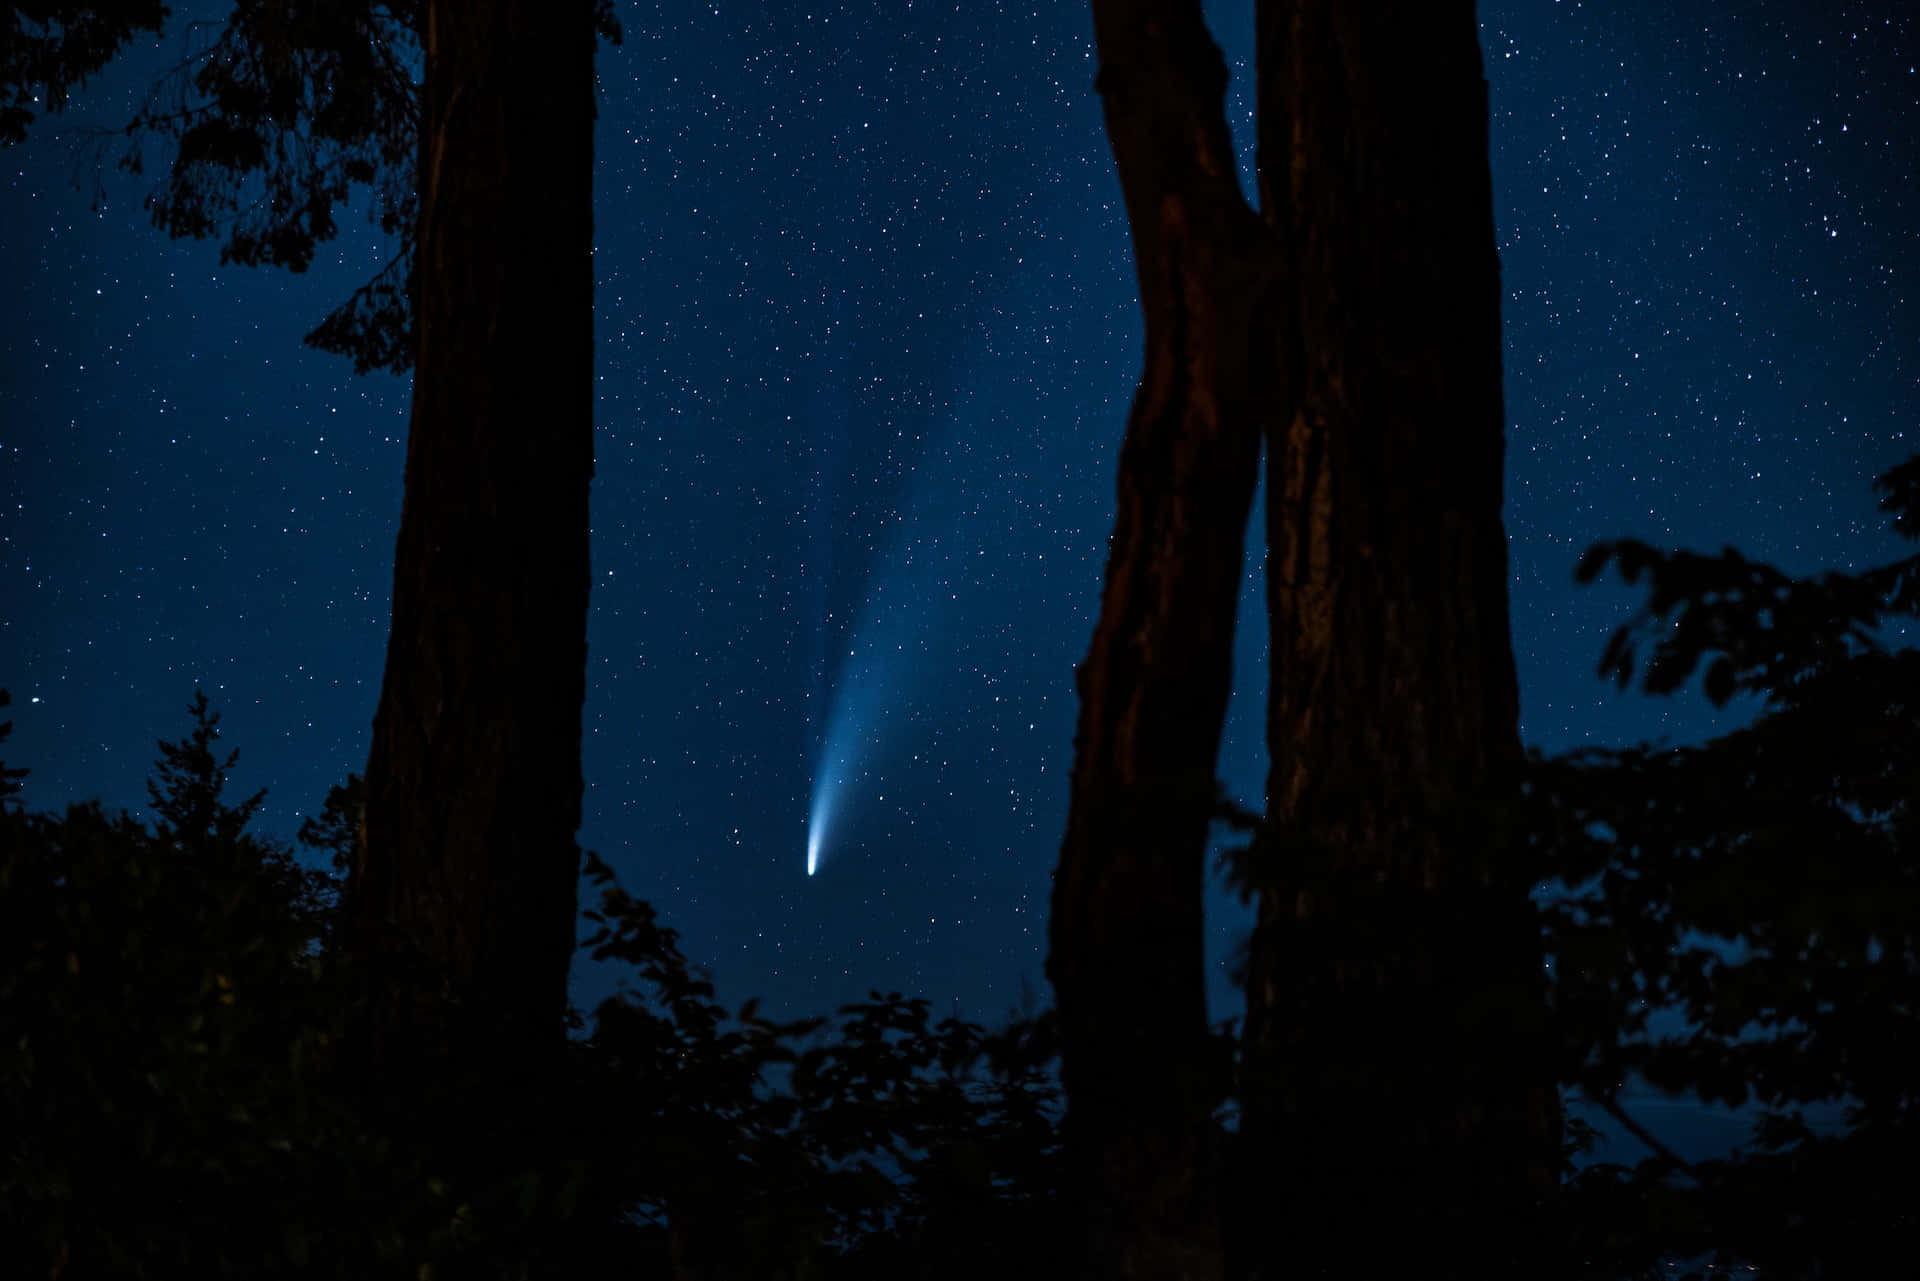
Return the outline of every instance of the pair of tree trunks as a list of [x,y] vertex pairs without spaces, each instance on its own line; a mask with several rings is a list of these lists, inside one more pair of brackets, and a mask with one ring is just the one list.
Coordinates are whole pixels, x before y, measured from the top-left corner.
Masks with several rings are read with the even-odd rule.
[[[1521,758],[1507,605],[1498,277],[1488,164],[1486,91],[1471,3],[1262,0],[1257,9],[1259,215],[1241,198],[1223,109],[1226,68],[1192,0],[1094,0],[1100,92],[1131,226],[1146,330],[1145,368],[1127,428],[1101,618],[1083,667],[1070,815],[1055,884],[1050,966],[1059,1002],[1075,1191],[1087,1210],[1091,1274],[1106,1277],[1278,1276],[1418,1263],[1425,1275],[1490,1275],[1521,1264],[1520,1236],[1557,1184],[1559,1119],[1528,878],[1499,848],[1498,812]],[[1200,916],[1214,769],[1226,702],[1244,523],[1265,440],[1270,648],[1268,841],[1250,875],[1259,895],[1241,1061],[1241,1124],[1230,1166],[1213,1149]]]
[[347,1059],[373,1089],[405,1096],[457,1066],[517,1072],[559,1052],[575,927],[589,566],[587,506],[592,469],[592,151],[594,26],[592,0],[502,0],[473,6],[427,0],[420,154],[417,351],[388,653],[367,773],[363,831],[345,893],[344,943],[361,983],[361,1018],[350,1034]]

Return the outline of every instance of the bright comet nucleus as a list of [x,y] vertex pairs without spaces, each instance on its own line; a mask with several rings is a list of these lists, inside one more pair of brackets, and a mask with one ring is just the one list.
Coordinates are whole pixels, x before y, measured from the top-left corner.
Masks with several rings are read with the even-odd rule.
[[833,789],[831,782],[817,782],[810,809],[808,824],[806,870],[809,877],[813,877],[819,868],[831,817]]

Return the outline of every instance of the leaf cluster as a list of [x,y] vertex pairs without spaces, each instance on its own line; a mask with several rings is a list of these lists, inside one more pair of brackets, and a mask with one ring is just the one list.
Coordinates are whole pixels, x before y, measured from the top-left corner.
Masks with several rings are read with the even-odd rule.
[[[1632,684],[1642,649],[1646,651],[1641,683],[1648,693],[1665,694],[1680,689],[1704,661],[1703,692],[1716,707],[1738,694],[1756,695],[1773,707],[1790,701],[1800,684],[1857,656],[1881,653],[1876,634],[1885,620],[1920,615],[1920,556],[1907,557],[1855,574],[1836,572],[1798,579],[1729,548],[1715,556],[1659,549],[1636,539],[1620,539],[1593,544],[1577,563],[1576,580],[1590,584],[1612,564],[1628,584],[1646,583],[1646,601],[1609,639],[1598,672],[1624,688]],[[1874,482],[1896,533],[1920,539],[1920,457],[1890,469]]]
[[[1704,694],[1718,705],[1737,693],[1754,696],[1764,710],[1752,725],[1698,746],[1585,749],[1531,760],[1520,823],[1545,882],[1541,916],[1565,1082],[1626,1122],[1621,1090],[1632,1079],[1669,1094],[1758,1109],[1751,1144],[1731,1158],[1692,1165],[1659,1147],[1638,1169],[1588,1168],[1574,1185],[1606,1207],[1612,1234],[1643,1256],[1705,1243],[1776,1276],[1878,1276],[1919,1222],[1920,1180],[1903,1157],[1917,1139],[1914,1060],[1920,1035],[1920,651],[1886,647],[1887,630],[1920,615],[1919,557],[1861,571],[1796,578],[1728,551],[1712,558],[1619,542],[1597,545],[1580,564],[1589,581],[1609,562],[1648,591],[1645,606],[1609,641],[1601,673],[1628,683],[1639,650],[1652,642],[1640,680],[1649,693],[1676,691],[1704,664]],[[1920,533],[1920,458],[1881,476],[1882,507],[1907,538]],[[1839,1132],[1810,1126],[1807,1113],[1824,1107],[1845,1116]]]
[[665,1233],[674,1264],[708,1278],[820,1275],[975,1275],[980,1266],[1023,1259],[1028,1243],[1044,1235],[1044,1212],[1055,1177],[1057,1103],[1050,1018],[1030,1014],[995,1033],[955,1017],[933,1022],[928,1001],[875,992],[829,1019],[771,1020],[751,1000],[730,1016],[649,905],[624,894],[601,859],[588,853],[587,878],[601,889],[599,906],[583,915],[595,929],[581,945],[596,960],[622,963],[639,980],[599,1004],[579,1058],[599,1074],[620,1152],[610,1181],[624,1187],[623,1204]]
[[412,363],[411,315],[417,187],[421,7],[417,3],[393,5],[366,0],[238,0],[226,21],[190,27],[186,54],[155,82],[134,117],[115,135],[96,135],[97,144],[120,139],[119,167],[141,175],[156,144],[166,160],[162,176],[144,202],[155,224],[174,238],[221,239],[221,262],[306,271],[319,247],[338,235],[337,210],[364,190],[371,220],[399,246],[381,270],[307,336],[311,345],[353,356],[358,372],[380,367],[403,373]]
[[[417,0],[237,0],[224,21],[191,23],[184,34],[186,52],[154,81],[133,118],[116,131],[88,130],[96,174],[109,154],[126,173],[143,176],[157,151],[162,175],[143,200],[153,223],[171,237],[220,240],[220,262],[306,271],[320,247],[339,235],[339,210],[358,199],[392,249],[383,266],[305,336],[311,347],[351,357],[357,372],[407,372],[413,366],[424,4]],[[73,88],[106,65],[139,32],[161,33],[171,9],[148,0],[106,7],[39,0],[14,7],[0,32],[0,144],[23,140],[34,110],[63,110]],[[610,0],[594,0],[593,23],[597,39],[617,46],[624,36]],[[105,194],[96,182],[96,207]]]
[[170,14],[170,7],[159,0],[108,0],[104,3],[81,0],[17,0],[0,13],[0,146],[22,142],[37,113],[58,113],[68,107],[73,91],[103,69],[124,47],[142,33],[159,33]]

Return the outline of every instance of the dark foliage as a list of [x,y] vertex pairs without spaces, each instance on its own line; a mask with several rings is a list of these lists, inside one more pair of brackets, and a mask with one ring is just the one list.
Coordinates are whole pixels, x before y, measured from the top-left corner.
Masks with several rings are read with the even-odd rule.
[[[626,1276],[973,1277],[988,1269],[1025,1271],[1047,1247],[1056,1153],[1051,1019],[1030,1014],[997,1033],[954,1019],[932,1022],[926,1001],[879,993],[829,1019],[771,1021],[750,1003],[730,1015],[648,904],[629,898],[590,853],[587,877],[600,892],[582,948],[629,969],[633,980],[583,1019],[559,1075],[510,1100],[487,1094],[486,1078],[444,1081],[428,1107],[399,1119],[350,1103],[327,1071],[352,988],[323,946],[338,880],[247,831],[261,794],[230,804],[224,792],[236,755],[218,753],[218,717],[196,696],[189,735],[159,746],[151,825],[86,804],[54,817],[0,805],[0,1237],[22,1276],[572,1276],[617,1265]],[[338,862],[357,829],[357,779],[349,779],[302,828],[302,843]]]
[[[23,788],[19,781],[30,772],[23,768],[9,768],[0,760],[0,813],[19,803],[13,799]],[[0,743],[4,743],[12,732],[12,721],[0,722]],[[10,693],[0,688],[0,709],[11,705]]]
[[[557,1074],[503,1100],[482,1077],[449,1081],[419,1114],[378,1116],[342,1096],[328,1070],[351,988],[326,946],[339,878],[248,832],[262,795],[230,802],[216,715],[196,696],[186,737],[158,746],[150,824],[84,804],[52,816],[18,806],[19,769],[0,766],[0,1233],[28,1275],[553,1276],[599,1272],[703,1278],[1033,1275],[1071,1271],[1057,1213],[1060,1178],[1054,1022],[1030,1011],[999,1032],[931,1015],[926,1001],[878,993],[828,1019],[769,1019],[751,1002],[730,1013],[650,905],[626,895],[601,859],[585,856],[597,902],[580,947],[631,975],[619,992],[581,1016]],[[1577,1164],[1596,1131],[1571,1121],[1563,1204],[1533,1229],[1559,1243],[1568,1277],[1664,1277],[1663,1259],[1719,1257],[1776,1278],[1896,1276],[1920,1203],[1912,1064],[1920,1055],[1920,885],[1913,799],[1920,786],[1920,652],[1885,647],[1880,633],[1913,613],[1904,565],[1806,581],[1746,570],[1796,607],[1770,615],[1729,604],[1720,578],[1683,556],[1648,552],[1636,562],[1654,581],[1647,617],[1724,617],[1664,643],[1669,672],[1724,658],[1768,710],[1750,727],[1695,748],[1586,750],[1531,761],[1521,803],[1486,834],[1559,889],[1540,904],[1563,1086],[1651,1149],[1636,1166]],[[1622,1089],[1627,1081],[1759,1110],[1751,1143],[1728,1159],[1688,1164],[1637,1125]],[[350,777],[302,827],[300,841],[338,870],[357,839],[360,780]],[[1905,522],[1913,463],[1883,479],[1887,510]],[[1230,1171],[1236,1098],[1276,1083],[1238,1079],[1219,1116]],[[1844,1104],[1845,1126],[1816,1130],[1807,1110]],[[1277,857],[1312,858],[1237,815]],[[1232,1029],[1219,1030],[1217,1074],[1234,1071]]]
[[335,874],[344,874],[350,862],[353,849],[358,840],[364,797],[364,781],[358,773],[349,775],[345,783],[331,787],[324,801],[321,814],[304,818],[296,838],[299,843],[317,851],[325,851],[331,856],[330,865]]
[[185,54],[155,82],[137,113],[117,134],[94,136],[101,148],[120,140],[119,167],[141,175],[156,148],[163,158],[162,176],[145,200],[155,224],[171,236],[221,240],[221,262],[305,271],[319,246],[338,235],[337,212],[363,190],[368,215],[398,247],[386,265],[307,337],[311,345],[353,356],[357,370],[410,368],[413,357],[409,301],[413,280],[419,70],[418,6],[358,0],[301,0],[292,4],[239,0],[224,23],[196,25],[187,33]]
[[[1728,551],[1712,558],[1619,541],[1595,546],[1580,563],[1586,580],[1613,561],[1628,580],[1648,582],[1647,604],[1609,643],[1602,673],[1629,682],[1638,645],[1652,641],[1642,680],[1650,692],[1675,691],[1704,662],[1704,693],[1718,705],[1737,692],[1758,697],[1765,711],[1751,726],[1694,748],[1587,749],[1532,761],[1522,826],[1543,874],[1561,888],[1541,909],[1567,1083],[1630,1125],[1618,1091],[1632,1077],[1665,1091],[1760,1110],[1750,1145],[1730,1159],[1690,1166],[1658,1147],[1637,1169],[1589,1168],[1573,1184],[1588,1212],[1585,1238],[1630,1262],[1713,1247],[1774,1277],[1907,1275],[1901,1255],[1920,1223],[1920,1176],[1908,1157],[1920,1135],[1913,1064],[1920,1055],[1920,731],[1920,650],[1887,648],[1884,634],[1920,614],[1919,557],[1855,573],[1797,579]],[[1919,536],[1920,457],[1881,476],[1882,508],[1905,537]],[[1805,1112],[1823,1105],[1845,1108],[1839,1133],[1816,1133]],[[1682,1031],[1651,1031],[1660,1012],[1685,1016]]]
[[[1737,694],[1755,694],[1774,706],[1792,704],[1803,684],[1855,658],[1882,654],[1875,632],[1885,620],[1920,615],[1920,556],[1907,557],[1857,574],[1830,573],[1798,580],[1771,566],[1749,561],[1730,547],[1714,557],[1687,551],[1665,551],[1631,539],[1598,543],[1586,551],[1575,570],[1578,580],[1591,583],[1612,563],[1627,583],[1647,582],[1647,603],[1612,635],[1598,669],[1624,688],[1632,683],[1640,646],[1652,641],[1643,672],[1643,687],[1650,693],[1673,693],[1705,662],[1704,693],[1718,707]],[[1875,481],[1895,530],[1907,538],[1920,538],[1920,457],[1894,467]]]
[[[1526,863],[1542,886],[1536,918],[1550,963],[1549,989],[1561,1087],[1649,1151],[1636,1166],[1580,1164],[1600,1136],[1575,1114],[1568,1124],[1563,1202],[1536,1227],[1558,1245],[1570,1277],[1680,1277],[1662,1261],[1715,1258],[1779,1278],[1908,1276],[1899,1254],[1920,1223],[1920,1178],[1908,1155],[1920,1138],[1914,1064],[1920,1053],[1920,650],[1888,648],[1886,637],[1920,614],[1920,556],[1855,573],[1796,578],[1728,551],[1715,558],[1622,541],[1596,545],[1579,564],[1588,582],[1610,563],[1649,591],[1645,605],[1609,642],[1600,673],[1629,684],[1641,649],[1651,648],[1640,678],[1648,692],[1672,693],[1705,665],[1704,693],[1717,705],[1745,693],[1763,708],[1753,725],[1696,747],[1585,748],[1553,757],[1531,753],[1518,804],[1480,804],[1467,817],[1485,828],[1455,835]],[[1330,850],[1221,799],[1217,816],[1250,839],[1224,852],[1221,867],[1244,898],[1282,879],[1377,903],[1346,928],[1412,938],[1437,928],[1432,901],[1394,902]],[[1624,1093],[1628,1083],[1755,1111],[1751,1141],[1727,1159],[1688,1164],[1638,1122]],[[1904,536],[1920,537],[1920,457],[1880,477],[1881,506]],[[1289,1090],[1284,1070],[1238,1083],[1238,1092]],[[1387,947],[1389,938],[1297,940],[1292,946]],[[1814,1129],[1807,1116],[1824,1111],[1844,1124]]]
[[0,17],[0,146],[23,141],[37,113],[58,113],[67,107],[74,92],[141,33],[158,33],[171,13],[169,6],[156,0],[108,0],[104,3],[76,3],[71,0],[15,0]]
[[[310,346],[351,357],[358,373],[382,368],[400,374],[412,368],[422,7],[414,0],[238,0],[225,22],[193,24],[184,35],[184,54],[154,82],[134,118],[117,131],[88,131],[98,161],[113,153],[121,170],[140,176],[156,161],[162,175],[144,201],[155,225],[174,237],[219,240],[221,262],[306,271],[319,247],[338,236],[340,211],[357,200],[394,249],[382,267],[306,336]],[[21,140],[33,115],[27,105],[46,98],[43,110],[61,110],[72,88],[106,64],[137,31],[161,32],[169,8],[143,2],[95,9],[62,4],[15,6],[0,57],[0,143]],[[623,35],[610,0],[597,0],[594,28],[603,41],[619,44]]]
[[[326,906],[326,880],[297,865],[288,850],[244,831],[259,797],[231,806],[222,794],[232,757],[216,756],[217,720],[197,698],[189,737],[161,745],[152,826],[89,804],[57,814],[0,813],[0,1229],[11,1273],[24,1276],[327,1275],[371,1261],[382,1247],[431,1236],[433,1206],[407,1157],[365,1132],[318,1087],[318,1072],[334,1033],[327,978],[314,952]],[[392,1233],[385,1246],[371,1233],[365,1257],[340,1255],[330,1243],[334,1224],[371,1214]]]

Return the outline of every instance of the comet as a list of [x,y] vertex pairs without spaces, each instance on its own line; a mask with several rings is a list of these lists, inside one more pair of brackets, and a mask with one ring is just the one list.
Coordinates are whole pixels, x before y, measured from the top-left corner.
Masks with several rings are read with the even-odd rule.
[[869,595],[826,697],[827,709],[814,770],[808,824],[806,868],[811,878],[832,858],[835,835],[851,806],[868,791],[890,740],[896,739],[903,705],[911,701],[911,677],[925,669],[922,652],[930,615],[917,574],[889,575],[871,585]]
[[878,730],[887,721],[887,704],[895,692],[892,673],[876,670],[872,664],[859,662],[857,653],[843,666],[842,679],[830,698],[828,717],[814,772],[807,828],[806,867],[809,878],[817,874],[831,853],[834,836],[844,805],[859,795],[860,785],[870,777],[869,758],[880,737]]
[[817,797],[812,815],[809,821],[806,848],[806,872],[808,877],[812,877],[818,869],[820,852],[824,839],[826,827],[829,816],[829,810],[824,797]]
[[[884,553],[868,568],[864,597],[846,625],[826,608],[825,575],[834,562],[833,518],[824,476],[818,478],[809,530],[810,562],[823,568],[815,577],[820,626],[814,633],[814,708],[821,709],[807,828],[806,869],[810,878],[826,867],[877,777],[884,777],[887,753],[912,732],[913,713],[927,677],[951,665],[951,655],[939,649],[960,596],[955,586],[978,571],[959,567],[967,550],[979,554],[978,529],[1004,530],[1011,523],[981,516],[983,496],[974,489],[939,483],[953,467],[919,468],[914,488],[887,533]],[[841,389],[839,413],[848,413],[849,393]]]

